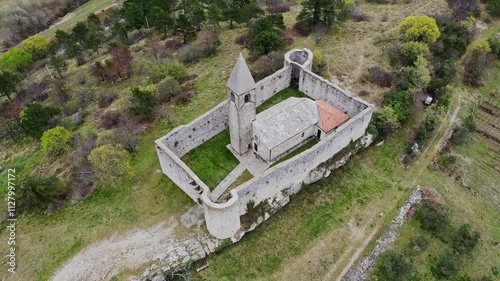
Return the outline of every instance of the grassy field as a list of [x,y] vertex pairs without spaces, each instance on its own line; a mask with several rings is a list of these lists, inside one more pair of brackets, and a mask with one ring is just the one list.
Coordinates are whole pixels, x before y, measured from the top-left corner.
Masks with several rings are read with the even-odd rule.
[[77,22],[85,20],[89,14],[93,13],[97,13],[105,9],[113,4],[110,0],[90,0],[79,8],[65,16],[49,28],[38,34],[50,39],[54,36],[56,31],[59,29],[66,31],[70,30]]
[[[469,255],[464,256],[455,277],[468,277],[474,280],[479,280],[484,277],[489,278],[483,280],[498,280],[500,276],[500,254],[495,243],[500,240],[500,224],[498,219],[500,215],[500,181],[499,172],[500,162],[498,145],[487,139],[478,133],[473,133],[466,144],[452,147],[448,155],[455,156],[458,162],[448,169],[435,169],[432,165],[422,176],[423,187],[433,187],[442,195],[446,202],[445,206],[451,213],[452,227],[457,228],[463,224],[470,224],[473,230],[480,232],[480,240],[475,250]],[[424,280],[437,280],[431,271],[438,258],[445,250],[450,249],[451,245],[433,236],[427,231],[422,230],[418,222],[414,219],[404,226],[392,250],[405,253],[409,257],[414,269],[414,272]],[[491,93],[498,89],[500,78],[500,66],[498,62],[496,67],[490,71],[484,86],[479,88],[471,88],[465,87],[462,97],[463,103],[460,115],[463,119],[470,113],[471,105],[482,98],[487,99],[491,98]],[[420,235],[430,242],[428,249],[417,253],[409,248],[409,244]],[[500,22],[494,22],[489,29],[478,34],[479,38],[485,39],[500,31]],[[498,103],[500,97],[495,99]]]
[[[494,165],[500,164],[498,159],[497,152],[484,144],[480,139],[472,138],[470,142],[464,146],[452,150],[453,154],[458,156],[464,161],[459,161],[458,167],[446,172],[431,170],[424,174],[421,180],[427,184],[425,186],[436,188],[442,195],[446,201],[446,207],[450,210],[453,228],[457,228],[461,225],[467,223],[472,225],[472,229],[480,233],[481,238],[477,247],[470,255],[466,255],[460,265],[459,270],[456,276],[467,276],[476,280],[482,277],[488,277],[495,281],[500,275],[493,276],[493,268],[500,270],[500,253],[494,243],[500,240],[500,224],[497,220],[500,216],[499,193],[500,179]],[[400,235],[392,250],[404,253],[409,257],[416,273],[424,280],[437,280],[430,271],[440,255],[447,249],[451,249],[451,245],[433,236],[427,231],[422,230],[418,222],[414,219],[409,223],[404,225]],[[415,252],[408,245],[419,236],[425,237],[429,243],[429,247],[426,251]]]
[[181,160],[212,190],[239,164],[238,160],[226,146],[231,143],[230,142],[229,128],[222,132],[191,151],[184,155]]

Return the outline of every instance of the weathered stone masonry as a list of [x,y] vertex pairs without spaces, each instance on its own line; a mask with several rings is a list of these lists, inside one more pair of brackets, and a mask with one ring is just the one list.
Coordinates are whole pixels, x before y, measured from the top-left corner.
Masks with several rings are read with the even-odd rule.
[[242,230],[240,216],[247,212],[246,207],[247,202],[252,200],[257,204],[266,200],[274,206],[283,206],[289,202],[289,195],[299,192],[303,183],[307,184],[316,181],[329,174],[329,170],[319,167],[352,142],[362,137],[371,119],[374,106],[352,96],[326,80],[311,72],[312,58],[312,52],[307,49],[289,51],[285,56],[285,64],[283,68],[255,84],[255,102],[257,107],[278,92],[297,83],[299,90],[316,100],[323,99],[347,113],[351,118],[325,137],[311,148],[290,159],[266,170],[260,175],[230,191],[231,197],[226,203],[215,203],[210,198],[210,189],[179,159],[184,155],[204,142],[221,132],[229,126],[229,114],[228,101],[224,101],[208,112],[188,124],[177,128],[155,142],[163,173],[167,176],[198,204],[204,207],[206,224],[209,232],[217,238],[222,239],[233,237]]

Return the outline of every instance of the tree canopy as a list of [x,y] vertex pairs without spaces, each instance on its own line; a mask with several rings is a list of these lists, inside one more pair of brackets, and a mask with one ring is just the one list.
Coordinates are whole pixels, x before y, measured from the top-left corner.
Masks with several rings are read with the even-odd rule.
[[338,22],[343,19],[345,14],[346,6],[345,0],[307,0],[302,2],[303,9],[300,13],[297,18],[299,20],[305,20],[309,21],[309,24],[313,26],[320,24],[330,27],[336,22]]
[[0,96],[6,96],[11,102],[11,98],[10,94],[15,91],[16,87],[16,83],[18,79],[18,77],[10,72],[6,71],[2,71],[0,74]]
[[132,105],[131,111],[137,115],[141,117],[146,119],[150,117],[154,110],[154,97],[151,91],[146,90],[142,90],[137,87],[131,89],[132,93],[131,101]]
[[61,111],[59,108],[51,107],[45,107],[38,103],[33,103],[27,105],[24,110],[20,114],[20,118],[22,126],[26,133],[36,138],[41,138],[42,134],[45,129],[49,124],[50,120],[55,116],[61,113]]
[[425,16],[410,16],[401,22],[398,27],[399,32],[403,35],[406,41],[415,41],[431,43],[436,42],[440,35],[440,31],[435,19],[431,17]]
[[32,55],[33,57],[40,58],[44,57],[47,53],[49,49],[50,45],[50,41],[44,37],[39,35],[38,35],[27,38],[21,44],[23,49]]
[[16,191],[20,209],[23,211],[32,211],[40,209],[47,208],[49,204],[53,203],[63,198],[64,190],[64,185],[62,184],[54,177],[27,176],[23,176],[19,178],[17,185]]
[[18,48],[13,48],[6,52],[0,59],[0,67],[1,67],[7,70],[14,71],[18,71],[23,72],[27,68],[33,63],[33,59],[31,54]]
[[42,149],[46,154],[53,155],[58,155],[63,153],[69,147],[71,134],[67,129],[61,126],[57,126],[44,132],[41,138],[42,145]]
[[494,17],[500,17],[500,0],[490,0],[487,5],[486,8],[486,9],[491,16]]
[[285,46],[284,40],[280,36],[280,35],[275,32],[271,31],[265,31],[256,35],[254,39],[252,40],[250,45],[251,51],[253,55],[259,56],[270,53],[272,51],[283,49]]

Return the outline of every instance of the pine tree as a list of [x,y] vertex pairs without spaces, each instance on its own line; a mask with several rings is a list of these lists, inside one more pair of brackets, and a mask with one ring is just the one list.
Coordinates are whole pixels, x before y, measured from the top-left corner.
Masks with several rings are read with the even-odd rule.
[[346,7],[345,0],[307,0],[302,3],[303,8],[297,18],[299,20],[307,20],[311,26],[319,25],[319,24],[331,27],[335,22],[339,22],[345,18]]
[[127,0],[123,5],[123,15],[128,27],[137,29],[139,31],[146,23],[145,16],[143,11],[138,5],[133,2],[129,0]]
[[60,77],[63,78],[62,72],[66,69],[67,66],[66,61],[57,56],[52,56],[49,61],[49,65],[54,68],[55,68]]
[[12,101],[10,94],[16,90],[16,85],[18,78],[17,76],[7,71],[4,71],[0,73],[0,96],[4,96],[8,98],[9,101]]
[[173,20],[169,13],[165,10],[157,6],[156,6],[151,9],[151,10],[149,14],[148,19],[150,23],[150,26],[156,28],[157,30],[158,31],[163,33],[166,38],[167,34],[167,30],[173,26]]

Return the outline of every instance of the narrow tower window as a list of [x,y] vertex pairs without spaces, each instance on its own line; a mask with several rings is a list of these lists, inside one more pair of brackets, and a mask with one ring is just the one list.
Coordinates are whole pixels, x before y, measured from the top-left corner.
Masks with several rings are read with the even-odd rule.
[[250,96],[248,93],[246,96],[245,94],[244,101],[246,103],[250,102]]
[[233,92],[230,93],[230,98],[232,102],[235,102],[235,96]]

